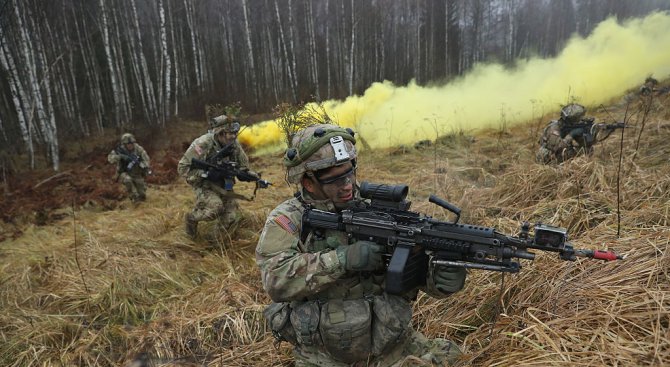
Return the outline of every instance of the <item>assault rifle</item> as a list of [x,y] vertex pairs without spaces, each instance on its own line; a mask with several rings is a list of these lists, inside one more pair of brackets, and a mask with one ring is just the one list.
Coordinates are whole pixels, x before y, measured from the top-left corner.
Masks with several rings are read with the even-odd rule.
[[122,161],[125,172],[130,172],[136,165],[146,170],[146,174],[151,175],[152,173],[149,168],[142,164],[142,157],[134,153],[129,151],[123,147],[118,146],[115,151],[120,157]]
[[[608,124],[602,123],[594,124],[594,118],[583,119],[582,122],[572,123],[564,122],[561,128],[561,136],[565,136],[571,133],[572,129],[581,129],[582,131],[581,136],[583,140],[585,148],[590,148],[597,142],[596,140],[600,131],[603,131],[607,134],[603,137],[600,137],[599,141],[606,139],[614,130],[627,127],[627,125],[622,122],[617,122]],[[573,138],[577,138],[574,135]]]
[[519,236],[509,236],[498,232],[493,228],[469,224],[458,224],[461,209],[434,195],[430,196],[429,201],[448,210],[457,216],[454,222],[439,221],[428,216],[408,210],[412,202],[405,200],[408,192],[408,185],[387,185],[362,182],[360,188],[361,197],[371,199],[370,203],[358,200],[338,214],[309,208],[303,214],[303,234],[313,230],[319,236],[326,229],[346,232],[352,239],[371,241],[386,246],[387,252],[386,287],[387,293],[400,294],[425,284],[429,260],[438,265],[512,273],[520,272],[521,266],[517,259],[533,260],[535,255],[531,250],[556,252],[561,260],[575,261],[577,257],[583,257],[610,261],[624,258],[610,251],[575,249],[568,241],[566,229],[538,223],[534,227],[534,236],[529,235],[530,225],[523,222]]
[[254,191],[254,197],[258,188],[266,188],[273,184],[268,181],[261,179],[259,176],[244,170],[238,169],[236,162],[223,162],[220,164],[216,164],[194,158],[191,159],[191,169],[201,169],[205,171],[203,177],[213,183],[227,190],[231,190],[235,178],[247,182],[256,182],[256,187]]

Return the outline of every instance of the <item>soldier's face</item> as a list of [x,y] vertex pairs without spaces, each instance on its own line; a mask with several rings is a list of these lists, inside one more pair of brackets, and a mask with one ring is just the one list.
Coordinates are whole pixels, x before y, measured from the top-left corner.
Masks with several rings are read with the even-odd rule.
[[230,132],[222,131],[217,134],[217,140],[218,140],[220,144],[225,145],[229,144],[236,139],[237,134],[234,132]]
[[328,199],[332,201],[337,208],[345,208],[346,204],[354,198],[354,186],[356,179],[356,169],[351,162],[347,162],[346,164],[329,168],[321,171],[315,176],[310,177],[305,176],[303,180],[303,186],[316,200],[324,200]]
[[133,151],[134,149],[134,143],[126,143],[125,146],[128,151]]

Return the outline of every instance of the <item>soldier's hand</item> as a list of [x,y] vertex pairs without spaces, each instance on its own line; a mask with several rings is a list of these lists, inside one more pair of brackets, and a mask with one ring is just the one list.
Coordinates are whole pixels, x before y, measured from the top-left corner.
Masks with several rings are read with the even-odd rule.
[[465,268],[459,267],[447,267],[443,266],[441,267],[435,267],[433,274],[433,278],[436,288],[440,291],[446,293],[454,293],[462,289],[464,285],[466,276],[466,272]]
[[344,268],[349,271],[373,271],[381,269],[383,266],[383,260],[382,255],[384,252],[384,246],[368,241],[358,241],[350,245],[341,246],[336,249],[338,257]]
[[563,148],[566,149],[573,148],[579,145],[578,144],[574,139],[573,139],[571,135],[567,135],[563,140]]

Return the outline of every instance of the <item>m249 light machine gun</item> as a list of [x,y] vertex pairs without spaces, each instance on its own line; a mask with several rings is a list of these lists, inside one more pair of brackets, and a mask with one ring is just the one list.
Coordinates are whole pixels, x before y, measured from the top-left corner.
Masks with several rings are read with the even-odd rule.
[[575,261],[577,257],[583,257],[610,261],[624,258],[610,251],[576,249],[569,243],[566,229],[543,224],[535,224],[532,237],[529,223],[523,223],[518,237],[500,234],[493,228],[468,224],[458,224],[461,209],[433,195],[428,200],[448,210],[457,216],[453,222],[439,221],[420,213],[409,211],[411,202],[405,200],[409,190],[407,185],[387,185],[362,182],[360,188],[360,196],[371,201],[355,201],[350,208],[334,213],[313,209],[306,210],[303,217],[303,231],[336,230],[346,232],[352,239],[372,241],[385,246],[390,257],[386,271],[386,292],[398,295],[419,286],[424,285],[430,261],[438,265],[514,273],[520,272],[521,266],[517,259],[534,260],[535,254],[529,250],[556,252],[561,260]]

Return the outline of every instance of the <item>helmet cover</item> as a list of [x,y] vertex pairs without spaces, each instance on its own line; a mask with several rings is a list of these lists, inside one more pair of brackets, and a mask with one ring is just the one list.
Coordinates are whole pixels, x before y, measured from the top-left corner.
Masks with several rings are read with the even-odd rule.
[[303,175],[308,172],[313,172],[327,168],[340,165],[351,161],[355,163],[356,155],[354,132],[349,128],[345,129],[331,124],[316,124],[303,129],[293,136],[291,143],[284,156],[284,164],[287,168],[288,182],[298,184]]

